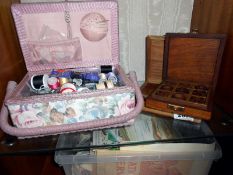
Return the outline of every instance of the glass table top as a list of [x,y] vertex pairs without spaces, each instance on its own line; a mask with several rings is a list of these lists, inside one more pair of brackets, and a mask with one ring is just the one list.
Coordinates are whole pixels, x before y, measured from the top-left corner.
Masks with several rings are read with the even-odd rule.
[[149,113],[142,112],[135,120],[133,124],[129,126],[86,132],[72,133],[50,136],[26,139],[20,139],[7,135],[0,136],[0,156],[13,155],[20,155],[53,152],[60,150],[86,150],[98,148],[115,148],[124,146],[160,143],[209,143],[213,142],[215,137],[231,135],[233,130],[231,119],[225,119],[228,117],[219,109],[215,109],[213,117],[210,121],[202,121],[201,123],[197,124],[192,123],[159,116]]

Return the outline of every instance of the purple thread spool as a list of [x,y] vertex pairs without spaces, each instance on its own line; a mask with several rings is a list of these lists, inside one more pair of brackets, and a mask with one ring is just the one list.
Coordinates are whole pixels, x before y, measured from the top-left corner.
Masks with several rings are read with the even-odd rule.
[[50,77],[58,77],[59,76],[59,72],[53,69],[50,73]]
[[114,83],[112,84],[117,84],[118,80],[116,75],[112,72],[109,72],[107,75],[107,79],[112,81]]

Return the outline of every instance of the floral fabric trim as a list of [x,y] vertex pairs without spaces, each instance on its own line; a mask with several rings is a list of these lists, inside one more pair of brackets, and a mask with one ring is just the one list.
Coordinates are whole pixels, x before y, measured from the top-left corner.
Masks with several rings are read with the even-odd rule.
[[38,103],[21,105],[16,104],[14,105],[9,105],[8,108],[11,114],[11,118],[15,126],[19,128],[31,128],[43,126],[58,125],[89,121],[103,119],[120,116],[121,115],[126,114],[133,110],[135,106],[135,92],[128,92],[126,93],[116,94],[109,96],[104,96],[94,97],[83,99],[76,99],[51,102]]

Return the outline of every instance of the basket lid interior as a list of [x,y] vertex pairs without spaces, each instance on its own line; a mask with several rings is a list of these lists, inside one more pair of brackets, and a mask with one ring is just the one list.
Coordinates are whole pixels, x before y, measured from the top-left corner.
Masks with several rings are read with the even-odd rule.
[[166,35],[165,42],[164,69],[163,78],[172,80],[185,81],[208,84],[208,85],[212,85],[215,80],[218,73],[225,42],[225,35],[219,34],[186,34],[182,34],[168,33]]
[[101,65],[112,65],[119,64],[118,27],[118,18],[117,3],[114,1],[104,1],[94,2],[89,1],[87,2],[38,3],[24,4],[14,4],[12,7],[12,11],[20,43],[28,71],[38,71],[48,69],[58,69],[84,67],[89,67]]

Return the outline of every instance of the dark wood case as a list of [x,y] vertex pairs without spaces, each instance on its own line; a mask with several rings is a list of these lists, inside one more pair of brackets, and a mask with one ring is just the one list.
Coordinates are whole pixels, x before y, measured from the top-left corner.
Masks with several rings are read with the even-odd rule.
[[165,37],[162,78],[162,82],[159,84],[154,84],[150,94],[145,99],[145,107],[151,109],[169,113],[171,114],[175,113],[194,117],[195,118],[207,120],[211,118],[211,111],[213,103],[213,98],[217,82],[220,65],[225,43],[226,36],[221,34],[192,34],[168,33]]
[[141,88],[142,92],[144,98],[147,98],[154,90],[156,86],[162,82],[162,74],[163,64],[164,44],[164,36],[154,36],[150,35],[146,37],[146,73],[145,82],[142,86]]

